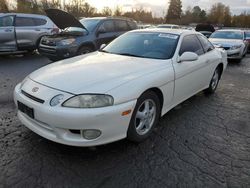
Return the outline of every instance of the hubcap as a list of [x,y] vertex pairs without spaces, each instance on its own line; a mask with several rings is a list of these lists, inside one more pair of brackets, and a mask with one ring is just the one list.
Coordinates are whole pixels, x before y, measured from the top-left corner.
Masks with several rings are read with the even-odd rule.
[[154,101],[150,99],[147,99],[141,104],[137,111],[135,119],[135,124],[136,132],[140,135],[144,135],[148,133],[151,129],[155,121],[156,115],[156,105]]
[[212,89],[215,90],[219,81],[219,75],[218,70],[216,70],[213,76],[211,84]]

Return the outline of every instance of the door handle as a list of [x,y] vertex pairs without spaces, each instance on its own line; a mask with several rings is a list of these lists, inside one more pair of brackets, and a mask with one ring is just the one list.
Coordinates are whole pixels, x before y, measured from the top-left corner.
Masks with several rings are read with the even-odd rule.
[[8,32],[12,32],[14,30],[10,29],[6,29],[3,31]]
[[41,29],[35,29],[35,31],[41,31]]

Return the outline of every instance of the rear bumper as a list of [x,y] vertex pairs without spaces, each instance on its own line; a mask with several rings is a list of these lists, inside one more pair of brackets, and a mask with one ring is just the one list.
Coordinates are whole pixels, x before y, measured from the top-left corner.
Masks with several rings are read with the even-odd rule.
[[48,46],[40,44],[39,49],[38,48],[39,53],[47,57],[52,60],[59,60],[69,58],[77,55],[78,46],[66,46],[62,47],[52,46]]

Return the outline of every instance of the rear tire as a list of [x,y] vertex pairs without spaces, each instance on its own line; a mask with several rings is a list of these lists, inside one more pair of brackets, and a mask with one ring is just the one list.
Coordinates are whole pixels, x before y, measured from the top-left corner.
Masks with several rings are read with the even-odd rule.
[[127,133],[127,139],[131,141],[139,143],[140,142],[144,141],[150,135],[153,130],[154,127],[158,124],[160,117],[161,112],[161,108],[160,101],[158,97],[154,92],[150,91],[143,93],[142,95],[137,101],[137,103],[131,118],[129,126]]
[[203,91],[207,94],[211,94],[215,93],[216,90],[218,86],[220,80],[221,74],[222,71],[221,71],[219,67],[217,67],[210,82],[210,83],[209,87],[205,90]]

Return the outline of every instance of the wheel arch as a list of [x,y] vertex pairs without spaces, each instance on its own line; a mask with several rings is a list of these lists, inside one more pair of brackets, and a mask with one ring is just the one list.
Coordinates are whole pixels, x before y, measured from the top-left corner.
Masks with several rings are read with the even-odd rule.
[[143,92],[140,96],[149,91],[151,91],[155,93],[158,97],[160,101],[161,109],[161,111],[163,106],[164,100],[164,96],[162,91],[160,91],[162,90],[157,87],[153,87],[151,88],[150,88]]
[[91,48],[91,50],[92,48],[94,52],[96,49],[95,45],[93,43],[89,42],[85,42],[79,46],[77,51],[83,47],[86,46]]

